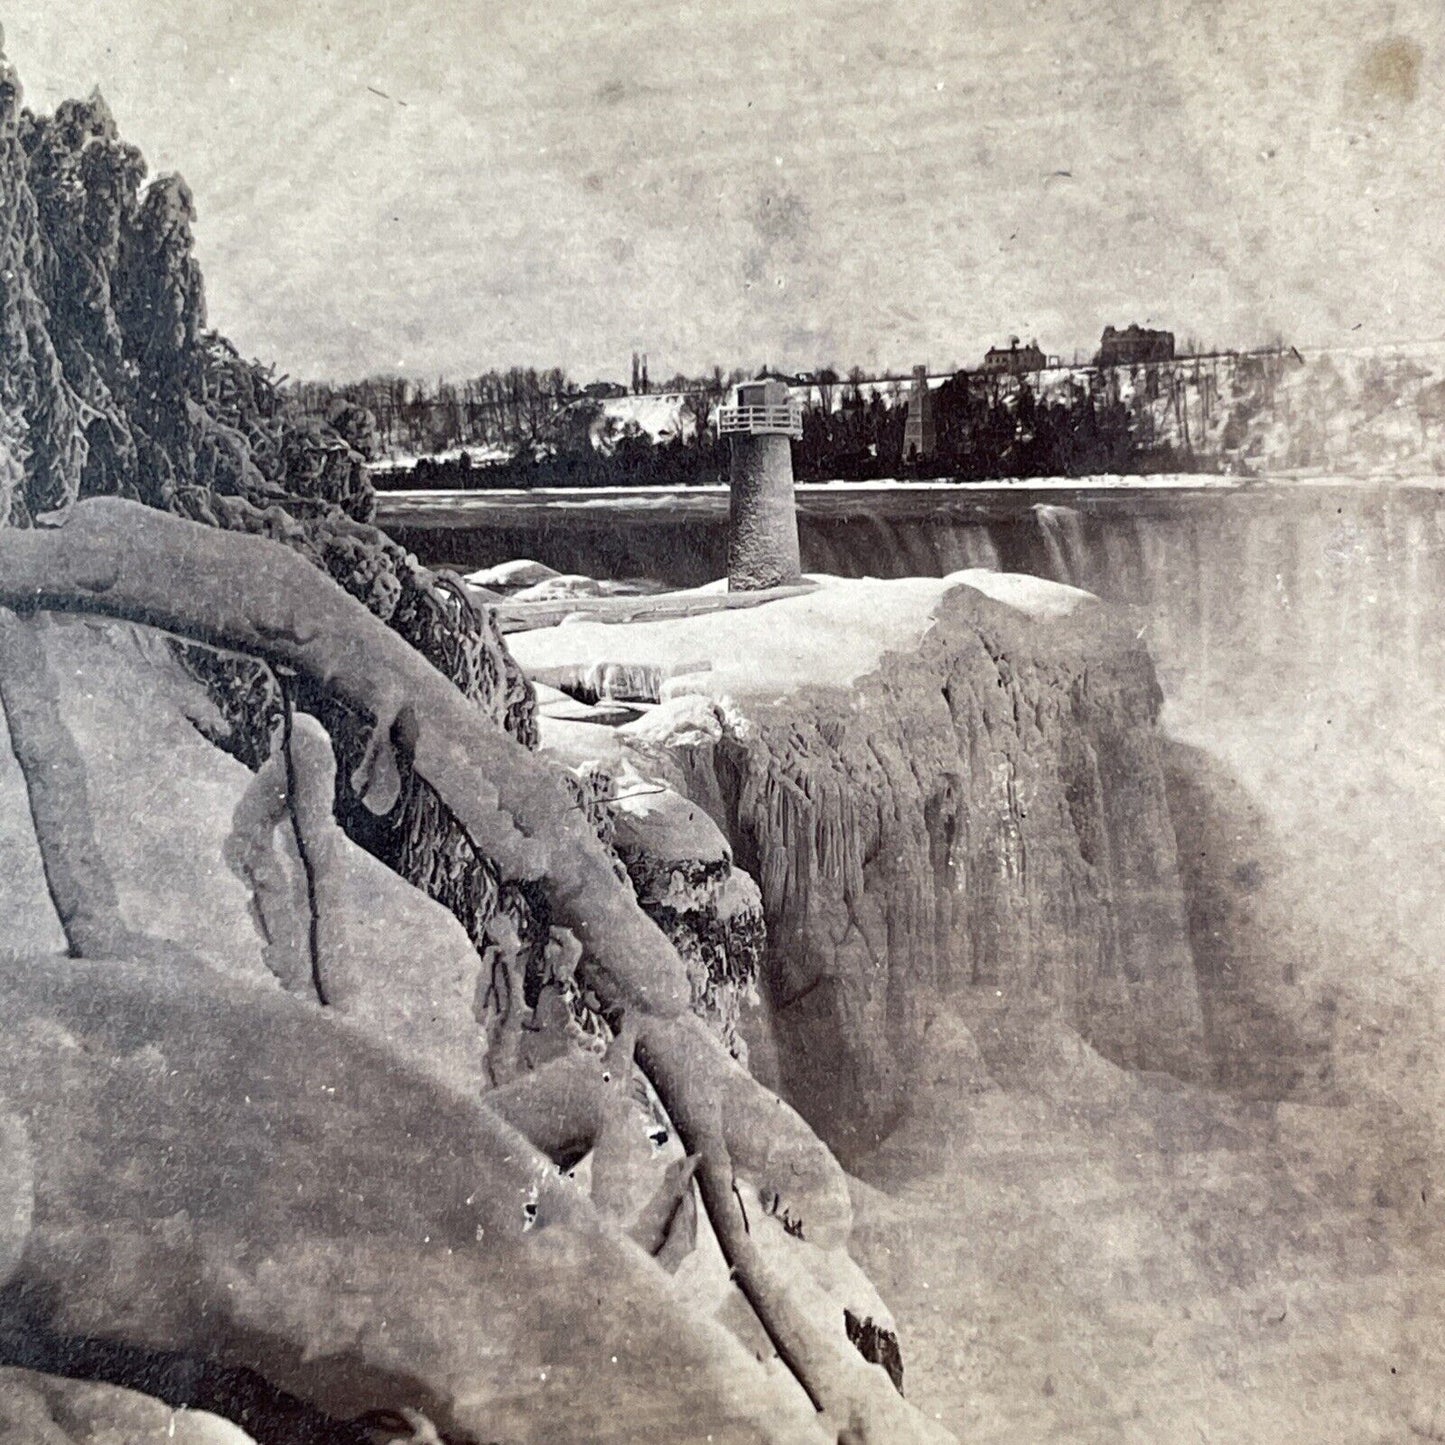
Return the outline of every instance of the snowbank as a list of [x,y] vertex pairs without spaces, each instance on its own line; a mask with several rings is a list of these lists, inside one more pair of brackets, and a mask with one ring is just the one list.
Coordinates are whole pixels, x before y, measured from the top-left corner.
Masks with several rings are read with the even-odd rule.
[[847,687],[876,670],[885,656],[915,649],[933,627],[947,599],[960,604],[970,592],[993,599],[1019,615],[1041,621],[1066,618],[1095,599],[1079,589],[1034,578],[972,570],[944,577],[888,580],[812,577],[819,590],[761,606],[656,622],[639,621],[623,626],[574,620],[564,627],[515,634],[508,638],[514,654],[530,673],[586,661],[588,675],[605,678],[610,668],[630,678],[652,668],[661,679],[658,700],[697,693],[731,705],[781,697],[805,688]]

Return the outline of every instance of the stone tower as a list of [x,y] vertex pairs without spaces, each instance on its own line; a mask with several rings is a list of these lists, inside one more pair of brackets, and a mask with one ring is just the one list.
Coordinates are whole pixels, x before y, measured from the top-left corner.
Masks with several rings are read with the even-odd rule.
[[903,456],[905,461],[926,458],[936,449],[936,439],[931,392],[928,386],[926,366],[915,366],[913,370],[914,380],[910,393],[904,433]]
[[768,380],[739,384],[731,404],[718,410],[719,436],[726,435],[730,443],[730,517],[728,555],[729,591],[748,591],[797,583],[801,576],[790,439],[802,436],[801,409],[782,382]]

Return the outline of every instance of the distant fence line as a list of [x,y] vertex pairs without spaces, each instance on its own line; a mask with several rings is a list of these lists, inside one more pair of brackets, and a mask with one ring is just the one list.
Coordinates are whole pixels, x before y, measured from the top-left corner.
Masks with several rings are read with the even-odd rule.
[[[706,397],[716,402],[730,389],[711,382],[685,388],[657,388],[647,391],[600,395],[582,388],[531,393],[524,400],[510,397],[468,398],[418,395],[399,399],[369,392],[370,383],[345,382],[334,386],[319,382],[291,383],[288,390],[303,414],[321,417],[339,401],[368,399],[363,403],[373,410],[381,407],[394,416],[417,412],[453,411],[468,416],[517,413],[542,406],[558,411],[579,402],[605,403],[647,397],[678,400]],[[1012,371],[967,367],[925,373],[928,382],[942,382],[959,376],[987,380],[1058,373],[1164,369],[1205,362],[1309,354],[1353,354],[1348,347],[1298,349],[1287,345],[1181,354],[1166,360],[1162,359],[1100,363],[1092,359]],[[829,389],[841,391],[884,387],[906,389],[916,382],[916,374],[887,373],[874,376],[841,376],[829,381],[803,375],[774,377],[794,391]]]

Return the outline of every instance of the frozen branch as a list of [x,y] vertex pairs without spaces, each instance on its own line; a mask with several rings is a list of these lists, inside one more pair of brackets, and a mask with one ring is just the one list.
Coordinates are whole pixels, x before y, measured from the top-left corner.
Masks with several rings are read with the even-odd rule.
[[[58,527],[0,530],[0,606],[96,613],[157,627],[294,671],[373,721],[371,742],[352,782],[367,803],[383,812],[394,803],[408,759],[483,854],[514,879],[538,879],[546,889],[555,923],[575,934],[583,949],[583,978],[609,1012],[636,1022],[638,1056],[690,1154],[698,1154],[702,1198],[735,1276],[785,1361],[828,1416],[866,1442],[930,1438],[933,1432],[894,1392],[885,1374],[818,1330],[755,1248],[733,1190],[738,1179],[779,1200],[810,1238],[826,1245],[846,1241],[850,1220],[846,1182],[836,1161],[799,1116],[738,1066],[689,1010],[690,983],[674,948],[640,907],[563,781],[562,770],[504,735],[421,655],[305,559],[265,539],[200,526],[127,501],[100,499],[77,503]],[[492,1101],[544,1147],[573,1148],[592,1125],[576,1098],[571,1064]],[[560,1104],[558,1136],[545,1140],[544,1112]]]

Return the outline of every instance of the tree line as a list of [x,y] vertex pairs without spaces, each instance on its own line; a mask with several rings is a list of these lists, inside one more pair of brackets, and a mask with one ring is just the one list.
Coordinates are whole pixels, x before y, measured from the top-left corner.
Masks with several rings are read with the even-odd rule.
[[[356,445],[366,448],[343,408],[363,409],[377,416],[377,458],[416,446],[416,460],[374,472],[378,488],[463,489],[704,485],[726,481],[729,452],[710,423],[738,374],[700,379],[673,378],[666,390],[683,396],[697,423],[688,436],[655,440],[635,426],[598,431],[604,401],[573,388],[561,374],[517,371],[429,388],[393,380],[311,391],[304,409],[317,408]],[[827,369],[811,377],[801,437],[793,446],[794,471],[799,480],[976,479],[1156,472],[1198,467],[1199,459],[1185,447],[1155,439],[1152,427],[1110,388],[1080,378],[1044,397],[1023,377],[991,377],[959,372],[930,394],[934,444],[924,457],[904,448],[911,397],[904,382],[892,397],[867,386],[856,369],[846,379]],[[392,405],[375,414],[376,397],[389,386]]]
[[953,479],[973,480],[1167,471],[1195,462],[1172,445],[1156,443],[1140,425],[1138,416],[1112,390],[1074,379],[1061,390],[1042,397],[1024,376],[1003,378],[958,372],[929,394],[934,444],[920,457],[906,442],[908,413],[917,402],[907,394],[892,398],[863,395],[855,384],[846,384],[836,405],[823,393],[822,404],[804,407],[802,436],[794,451],[795,474],[802,480]]
[[[629,393],[620,385],[578,383],[559,368],[547,369],[513,367],[455,381],[441,378],[433,382],[383,375],[349,383],[294,382],[287,389],[297,414],[333,424],[338,414],[365,412],[370,418],[370,434],[363,439],[374,460],[425,458],[468,450],[470,462],[493,459],[501,452],[529,455],[534,463],[581,446],[606,401]],[[717,407],[744,372],[725,373],[719,366],[706,376],[690,377],[679,374],[651,388],[652,394],[683,396],[700,432],[707,430]]]

